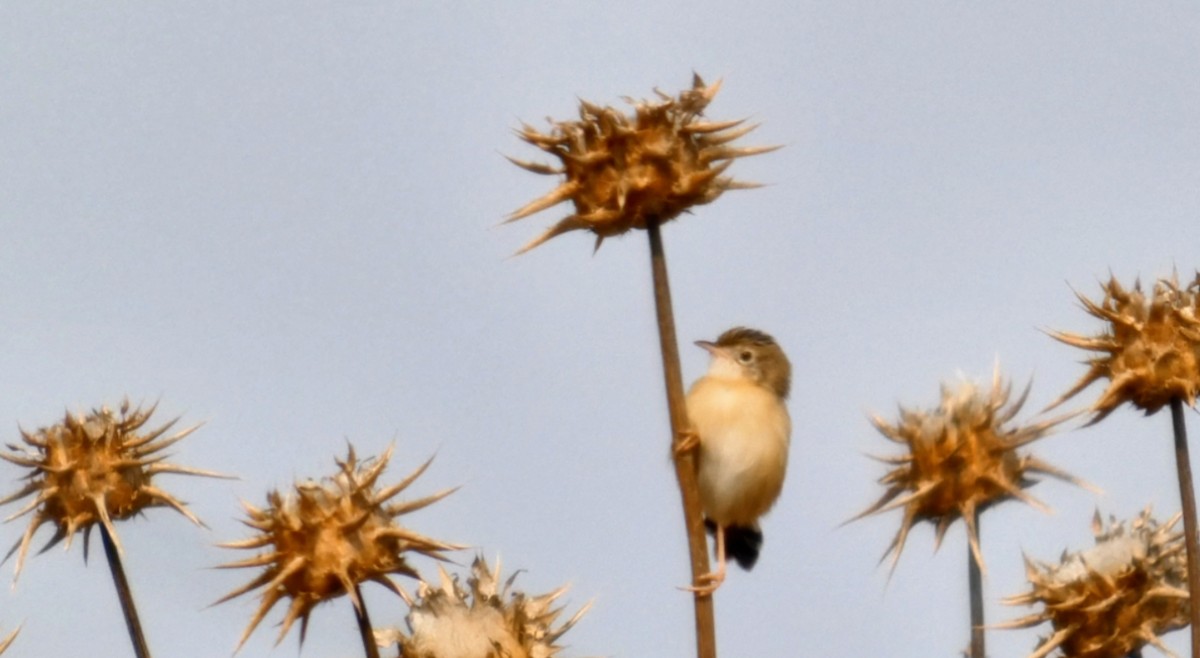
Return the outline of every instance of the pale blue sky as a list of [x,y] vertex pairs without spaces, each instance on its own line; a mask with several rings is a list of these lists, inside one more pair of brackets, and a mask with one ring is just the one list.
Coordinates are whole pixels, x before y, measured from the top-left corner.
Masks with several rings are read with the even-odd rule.
[[[734,571],[717,596],[718,638],[723,656],[956,656],[966,644],[965,536],[956,526],[937,555],[928,526],[915,530],[892,582],[876,563],[899,523],[898,513],[835,528],[877,497],[882,466],[861,453],[889,450],[865,414],[936,403],[940,381],[989,375],[994,359],[1020,384],[1036,374],[1027,419],[1082,374],[1081,353],[1048,339],[1039,329],[1099,330],[1074,299],[1071,286],[1094,296],[1110,270],[1126,282],[1200,267],[1200,10],[1192,3],[901,2],[897,3],[402,3],[354,2],[0,3],[0,28],[0,439],[56,421],[63,412],[135,397],[207,425],[176,449],[175,462],[239,474],[237,483],[162,477],[213,529],[204,532],[167,510],[121,525],[131,578],[156,655],[183,658],[228,655],[257,603],[249,598],[204,609],[251,574],[208,569],[236,556],[212,544],[245,536],[237,499],[261,502],[267,489],[330,472],[349,439],[366,455],[397,443],[391,482],[436,452],[414,496],[462,483],[462,491],[409,520],[417,530],[499,554],[531,593],[570,581],[569,610],[595,598],[595,609],[568,635],[566,656],[689,656],[692,643],[682,520],[671,466],[644,234],[611,240],[593,257],[589,236],[567,235],[517,260],[506,257],[566,211],[559,208],[499,229],[503,216],[554,185],[507,163],[500,155],[539,156],[510,132],[521,123],[574,116],[577,97],[605,103],[688,86],[693,71],[726,82],[708,115],[764,122],[746,142],[787,147],[734,165],[734,174],[769,186],[730,194],[665,229],[686,380],[695,379],[707,364],[690,342],[742,323],[773,332],[795,363],[793,460],[780,504],[764,522],[765,552],[753,573]],[[1165,518],[1178,508],[1166,414],[1145,420],[1124,409],[1093,429],[1063,432],[1032,446],[1038,455],[1103,487],[1102,498],[1054,481],[1034,488],[1056,516],[1008,503],[983,516],[989,621],[1024,615],[997,602],[1024,589],[1021,550],[1043,559],[1089,545],[1092,509],[1128,517],[1150,502]],[[85,568],[78,545],[30,559],[15,591],[0,593],[0,630],[26,624],[10,656],[130,655],[100,551]],[[361,656],[348,600],[317,609],[301,657]],[[241,656],[297,656],[296,635],[272,650],[277,611],[248,643]],[[990,632],[990,656],[1024,656],[1037,642],[1034,631]],[[399,624],[405,611],[395,596],[367,587],[374,621]],[[2,466],[0,492],[16,488],[17,468]],[[15,541],[23,525],[0,525],[0,543]]]

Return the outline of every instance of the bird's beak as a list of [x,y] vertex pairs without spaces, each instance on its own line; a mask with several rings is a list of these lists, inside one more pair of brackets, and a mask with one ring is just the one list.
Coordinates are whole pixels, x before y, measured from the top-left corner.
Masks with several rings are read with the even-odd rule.
[[702,340],[698,340],[693,344],[707,351],[712,357],[728,356],[725,349],[710,341]]

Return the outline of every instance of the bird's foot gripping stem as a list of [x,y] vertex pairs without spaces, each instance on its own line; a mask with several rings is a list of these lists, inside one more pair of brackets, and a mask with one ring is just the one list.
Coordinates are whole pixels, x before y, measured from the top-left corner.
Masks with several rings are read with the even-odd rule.
[[689,427],[679,432],[673,445],[672,449],[674,456],[678,457],[694,450],[699,446],[700,438],[698,433],[693,428]]
[[726,558],[725,535],[724,528],[718,527],[716,533],[717,570],[698,576],[694,585],[680,588],[680,589],[693,592],[698,596],[711,596],[721,585],[725,581],[727,563]]
[[725,565],[721,564],[717,570],[709,573],[700,575],[697,579],[697,584],[679,588],[682,590],[692,592],[699,596],[711,596],[721,585],[725,581],[726,572]]

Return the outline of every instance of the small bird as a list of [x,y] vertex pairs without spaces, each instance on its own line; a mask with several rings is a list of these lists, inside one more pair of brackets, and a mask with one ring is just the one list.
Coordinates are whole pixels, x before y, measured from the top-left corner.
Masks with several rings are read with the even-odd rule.
[[685,589],[703,594],[712,594],[725,579],[727,553],[744,569],[750,570],[758,559],[763,537],[757,521],[776,503],[785,477],[792,424],[785,403],[790,388],[791,364],[772,336],[754,329],[736,327],[723,332],[715,342],[699,341],[695,344],[711,353],[709,370],[691,386],[686,399],[691,430],[682,437],[677,450],[697,449],[698,485],[707,528],[715,535],[717,568],[699,577],[699,584]]

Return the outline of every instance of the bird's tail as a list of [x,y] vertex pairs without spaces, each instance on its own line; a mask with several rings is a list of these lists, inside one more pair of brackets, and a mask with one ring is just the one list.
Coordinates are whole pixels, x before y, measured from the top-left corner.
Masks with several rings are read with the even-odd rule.
[[[760,553],[763,541],[763,535],[760,529],[756,526],[730,526],[725,528],[725,546],[727,557],[734,559],[741,568],[748,571],[752,569],[756,563]],[[716,524],[709,519],[705,519],[705,527],[711,533],[715,534],[717,528]]]

